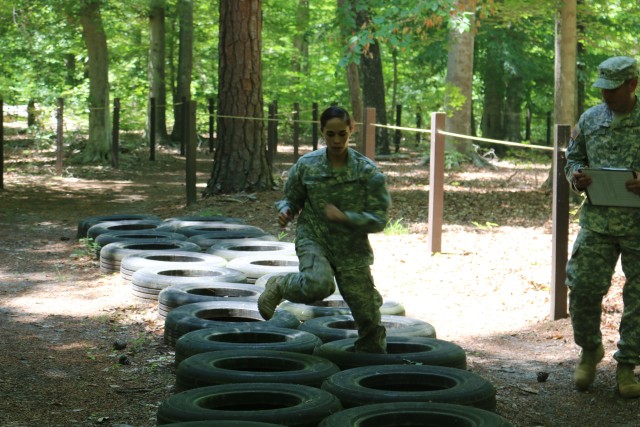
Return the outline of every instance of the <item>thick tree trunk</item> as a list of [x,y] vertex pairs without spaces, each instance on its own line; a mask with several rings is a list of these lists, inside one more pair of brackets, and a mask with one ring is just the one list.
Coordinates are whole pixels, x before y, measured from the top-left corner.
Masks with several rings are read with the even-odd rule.
[[219,117],[217,121],[218,137],[218,146],[215,153],[212,175],[204,192],[204,196],[222,193],[249,192],[273,189],[273,182],[266,155],[266,143],[264,135],[261,50],[262,46],[262,0],[235,0],[219,2],[220,16],[218,106]]
[[[376,123],[387,124],[387,114],[385,96],[385,88],[383,74],[380,44],[374,37],[366,50],[363,52],[361,60],[361,73],[364,104],[364,108],[373,107],[376,109]],[[379,127],[376,130],[376,153],[381,154],[390,154],[389,141],[389,134],[388,129]],[[359,28],[370,24],[370,13],[368,9],[362,9],[357,12],[356,17],[356,23]]]
[[509,141],[518,142],[522,141],[522,122],[521,120],[524,89],[522,80],[519,75],[513,75],[507,83],[507,88],[505,124],[505,134],[504,138]]
[[577,59],[577,36],[576,13],[577,5],[576,0],[564,0],[560,9],[560,13],[556,20],[556,40],[555,63],[554,120],[555,124],[564,124],[572,126],[576,123],[577,79],[576,65]]
[[96,161],[105,162],[109,160],[111,149],[110,110],[109,99],[108,60],[107,40],[101,18],[99,5],[100,1],[83,1],[80,11],[80,21],[82,28],[83,39],[87,47],[88,55],[89,85],[89,139],[83,155],[83,161],[88,162]]
[[174,123],[172,134],[172,140],[177,141],[182,137],[184,125],[184,117],[181,103],[183,98],[190,99],[190,91],[192,78],[193,60],[193,0],[180,0],[178,5],[179,21],[179,54],[177,78],[177,85],[175,94]]
[[[150,38],[148,71],[149,89],[149,96],[155,98],[156,111],[155,122],[155,134],[158,142],[162,144],[169,141],[167,132],[166,121],[166,106],[167,102],[166,89],[165,62],[166,58],[165,35],[165,0],[150,0],[149,23],[149,34]],[[149,109],[147,128],[149,128],[150,123],[150,111]]]
[[[471,19],[469,31],[460,32],[455,29],[451,30],[449,40],[449,47],[446,82],[448,87],[455,89],[463,97],[464,101],[461,108],[453,110],[449,99],[449,95],[445,93],[445,106],[447,110],[446,131],[462,135],[471,135],[471,109],[475,29],[474,25],[474,17],[476,0],[458,0],[456,3],[457,13],[468,13]],[[447,138],[447,144],[449,148],[472,157],[475,150],[469,140],[458,138]]]

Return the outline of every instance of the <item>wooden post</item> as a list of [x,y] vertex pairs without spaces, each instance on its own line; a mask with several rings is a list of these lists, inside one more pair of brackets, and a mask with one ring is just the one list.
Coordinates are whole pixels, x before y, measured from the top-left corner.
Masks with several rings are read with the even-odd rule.
[[197,152],[196,129],[196,112],[197,106],[195,101],[190,101],[184,104],[185,118],[189,118],[184,123],[185,135],[186,139],[185,140],[186,160],[185,164],[186,168],[186,202],[188,206],[196,202],[196,163]]
[[61,175],[63,167],[63,131],[64,127],[63,120],[64,98],[57,98],[57,105],[58,105],[56,117],[57,117],[57,126],[56,149],[56,171],[57,175]]
[[149,129],[149,134],[150,154],[149,161],[155,161],[156,141],[156,102],[154,97],[150,97],[150,106]]
[[312,106],[312,145],[314,152],[318,147],[318,133],[319,125],[318,120],[319,118],[318,103],[313,103]]
[[208,104],[209,120],[209,152],[213,154],[214,148],[214,122],[215,106],[213,97],[211,97]]
[[[396,153],[398,153],[400,149],[401,137],[402,135],[400,130],[396,128],[394,135],[395,154]],[[396,126],[400,127],[401,126],[402,118],[401,120],[402,112],[402,105],[397,103],[396,108]]]
[[428,220],[429,224],[428,245],[432,254],[441,252],[442,240],[444,184],[445,137],[439,131],[444,129],[446,114],[441,112],[431,114],[431,132],[430,155],[430,171],[429,180],[430,184],[429,197],[429,216]]
[[294,103],[293,120],[293,146],[294,162],[298,161],[299,155],[299,116],[300,118],[299,111],[299,103]]
[[114,101],[113,115],[112,138],[112,166],[117,169],[119,165],[119,134],[120,106],[120,102],[119,98],[115,98]]
[[[416,114],[416,128],[420,129],[422,126],[422,116],[420,108],[418,106],[418,111]],[[416,147],[418,147],[419,146],[421,142],[422,132],[416,132]]]
[[3,107],[3,99],[0,99],[0,191],[4,190],[4,136],[3,131],[4,125],[3,116],[4,118]]
[[556,320],[567,317],[568,313],[566,277],[566,266],[568,259],[569,202],[569,185],[564,173],[566,158],[562,148],[566,146],[570,136],[571,129],[570,125],[556,125],[555,133],[553,167],[552,237],[552,270],[550,304],[550,316],[552,320]]
[[372,160],[375,160],[376,131],[376,130],[374,125],[376,121],[376,109],[371,107],[367,107],[365,113],[365,120],[363,132],[364,136],[363,141],[363,146],[361,152],[367,157]]
[[274,129],[275,123],[275,107],[273,103],[268,104],[268,111],[267,134],[267,161],[270,167],[273,166],[274,153],[275,149],[275,133]]

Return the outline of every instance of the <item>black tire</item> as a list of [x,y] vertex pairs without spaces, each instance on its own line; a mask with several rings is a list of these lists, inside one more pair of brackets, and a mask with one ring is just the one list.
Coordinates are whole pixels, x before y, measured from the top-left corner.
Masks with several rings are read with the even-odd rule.
[[209,223],[216,223],[220,222],[227,223],[246,224],[244,220],[240,218],[231,217],[215,215],[213,216],[188,216],[174,217],[168,218],[163,222],[162,226],[173,226],[176,228],[192,225],[201,225]]
[[120,273],[123,279],[126,283],[130,282],[131,276],[134,272],[142,268],[162,265],[167,266],[178,263],[189,263],[195,266],[200,263],[204,263],[208,266],[223,267],[228,263],[225,259],[214,255],[190,251],[170,250],[160,251],[146,251],[125,256],[121,261],[120,266]]
[[[285,301],[279,306],[281,309],[289,311],[297,317],[303,322],[312,318],[339,315],[351,315],[351,310],[340,294],[334,294],[320,301],[310,304],[302,304]],[[393,301],[384,301],[380,309],[381,314],[386,315],[390,315],[405,316],[405,308],[400,303]]]
[[193,252],[200,252],[200,247],[192,242],[160,239],[155,240],[143,239],[138,240],[130,240],[110,243],[100,249],[100,268],[102,273],[115,273],[120,271],[121,261],[127,255],[149,251],[168,250],[173,251],[177,250]]
[[[313,318],[306,321],[301,325],[299,329],[304,330],[320,337],[324,343],[349,338],[357,338],[358,333],[354,319],[351,315],[338,315]],[[387,336],[418,336],[436,338],[435,328],[430,324],[421,320],[402,316],[382,315],[382,323],[385,327]]]
[[297,329],[300,323],[297,318],[290,313],[278,309],[270,320],[264,321],[258,311],[257,303],[241,301],[210,301],[206,302],[184,305],[169,312],[165,319],[164,336],[165,343],[173,347],[178,339],[186,333],[195,330],[209,328],[242,328],[257,322],[266,325],[293,329]]
[[233,231],[211,232],[206,233],[189,237],[187,240],[197,244],[205,251],[215,244],[225,241],[239,241],[262,240],[270,240],[275,241],[279,240],[275,236],[263,231],[261,232],[257,231],[243,230],[241,231]]
[[267,274],[280,273],[278,274],[295,272],[299,272],[299,260],[297,256],[293,255],[275,255],[271,256],[267,255],[255,255],[253,256],[247,256],[233,259],[228,262],[227,266],[242,272],[247,276],[247,282],[254,283],[259,278]]
[[95,239],[95,243],[101,246],[118,241],[137,239],[159,239],[186,240],[186,236],[181,234],[164,231],[159,231],[155,228],[150,230],[136,230],[116,231],[99,234]]
[[221,420],[210,420],[208,421],[201,421],[181,422],[168,424],[164,424],[165,427],[287,427],[283,424],[264,423],[255,421]]
[[341,410],[341,405],[336,397],[318,388],[295,384],[255,383],[251,384],[227,384],[197,388],[172,395],[161,404],[158,410],[157,419],[159,425],[180,421],[213,420],[231,420],[258,421],[274,423],[282,423],[290,427],[315,427],[326,417]]
[[212,254],[225,258],[227,260],[231,260],[240,257],[259,255],[266,255],[270,256],[277,255],[296,255],[295,244],[290,242],[255,240],[244,242],[224,242],[218,243],[210,247],[206,252]]
[[345,408],[378,403],[405,402],[429,402],[448,403],[471,406],[495,412],[496,404],[495,389],[490,382],[476,374],[460,369],[438,366],[416,365],[373,365],[345,370],[331,376],[322,384],[322,389],[338,397]]
[[217,282],[213,283],[183,283],[170,286],[161,290],[157,297],[159,305],[158,307],[160,316],[165,317],[167,313],[176,308],[183,305],[201,302],[212,301],[256,301],[264,289],[250,284],[227,282]]
[[126,220],[102,222],[91,226],[87,231],[87,237],[95,240],[100,234],[110,232],[110,233],[122,231],[133,231],[131,230],[145,231],[154,230],[158,228],[162,221],[149,219],[141,219],[137,220]]
[[373,365],[387,365],[418,364],[436,366],[443,366],[461,369],[467,369],[466,354],[463,348],[453,343],[435,338],[419,337],[408,337],[388,336],[387,341],[387,354],[380,354],[355,352],[355,344],[356,338],[351,338],[324,343],[314,351],[315,355],[320,356],[332,361],[343,370],[358,367]]
[[164,266],[154,266],[141,268],[132,274],[130,283],[133,290],[139,293],[152,294],[154,300],[158,301],[158,295],[161,290],[173,285],[188,283],[200,283],[205,284],[209,283],[226,282],[238,283],[243,282],[246,278],[244,274],[238,271],[223,267],[212,267],[202,264],[187,263],[183,264],[175,263],[175,264]]
[[87,217],[79,221],[77,228],[77,239],[87,238],[87,231],[90,227],[99,223],[111,221],[136,220],[143,219],[148,219],[162,221],[160,217],[154,215],[144,214],[113,214],[109,215],[100,215]]
[[265,231],[258,227],[250,225],[224,222],[210,222],[206,223],[201,223],[193,225],[186,225],[175,228],[171,225],[164,225],[159,227],[161,230],[166,229],[183,234],[188,237],[213,232],[232,232],[249,235],[255,235],[252,233],[265,233]]
[[175,347],[175,362],[177,367],[185,359],[196,354],[213,351],[236,350],[274,350],[308,354],[312,354],[322,343],[320,339],[314,335],[303,331],[266,325],[259,323],[253,323],[241,328],[214,328],[195,330],[182,335],[177,341]]
[[422,427],[426,426],[435,427],[514,427],[511,423],[495,413],[477,408],[462,405],[442,403],[420,402],[395,402],[393,403],[383,403],[366,405],[343,410],[326,418],[320,423],[318,427],[366,427],[370,426],[383,427],[409,426]]
[[339,368],[332,362],[326,359],[308,354],[271,350],[249,350],[233,349],[235,350],[207,352],[194,355],[182,361],[176,370],[176,389],[180,391],[195,388],[221,384],[242,383],[275,383],[300,384],[319,388],[325,379],[338,372]]

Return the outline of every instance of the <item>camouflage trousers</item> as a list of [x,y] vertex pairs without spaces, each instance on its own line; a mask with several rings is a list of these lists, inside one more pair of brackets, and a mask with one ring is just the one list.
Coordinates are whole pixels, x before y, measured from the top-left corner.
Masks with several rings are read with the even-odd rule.
[[612,237],[581,228],[574,244],[570,260],[567,265],[567,285],[570,290],[569,307],[576,345],[591,351],[601,344],[602,336],[600,327],[603,297],[607,294],[616,265],[619,258],[626,280],[623,290],[623,298],[624,308],[619,328],[620,338],[617,344],[618,350],[613,357],[620,363],[640,365],[640,237]]
[[299,239],[296,245],[296,250],[299,261],[299,273],[291,273],[277,279],[283,292],[283,298],[295,303],[308,304],[321,300],[335,292],[336,283],[343,298],[348,305],[358,329],[358,338],[355,344],[356,352],[381,353],[386,353],[386,331],[381,321],[380,307],[383,301],[381,296],[375,287],[369,265],[336,271],[325,254],[323,248],[312,240],[304,239]]

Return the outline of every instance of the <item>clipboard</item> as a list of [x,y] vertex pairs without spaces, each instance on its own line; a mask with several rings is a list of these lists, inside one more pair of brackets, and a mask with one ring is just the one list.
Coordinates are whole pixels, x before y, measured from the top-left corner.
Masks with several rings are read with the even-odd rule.
[[587,187],[586,193],[589,204],[599,206],[626,207],[631,207],[640,208],[640,196],[626,190],[625,183],[627,180],[636,178],[636,172],[630,169],[618,168],[583,168],[581,171],[592,178],[592,183]]

